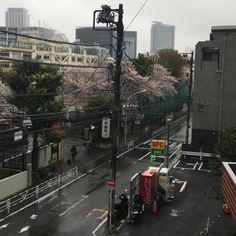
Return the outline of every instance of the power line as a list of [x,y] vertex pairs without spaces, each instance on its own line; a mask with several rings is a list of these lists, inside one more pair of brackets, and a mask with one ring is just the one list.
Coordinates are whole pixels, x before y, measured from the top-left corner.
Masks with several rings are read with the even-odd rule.
[[146,0],[140,8],[137,13],[133,18],[126,28],[125,31],[127,31],[127,30],[133,22],[135,19],[139,14],[144,7],[148,1],[149,0]]

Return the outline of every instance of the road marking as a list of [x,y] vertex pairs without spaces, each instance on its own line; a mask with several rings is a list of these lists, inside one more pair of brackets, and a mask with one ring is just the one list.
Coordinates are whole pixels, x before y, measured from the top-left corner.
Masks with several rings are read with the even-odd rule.
[[95,236],[96,236],[96,233],[101,226],[106,222],[107,222],[107,219],[105,218],[92,232],[92,235]]
[[199,170],[201,170],[203,163],[202,161],[198,169]]
[[178,212],[180,211],[173,209],[172,208],[170,215],[174,217],[178,217]]
[[184,182],[180,190],[180,192],[183,192],[186,187],[187,181],[184,181]]
[[180,160],[178,160],[173,167],[173,168],[177,168],[175,167],[179,164]]
[[150,142],[150,139],[146,141],[141,144],[147,145],[145,144],[148,144]]
[[8,228],[6,227],[10,224],[8,223],[6,224],[5,224],[1,226],[0,225],[0,230],[5,229],[3,228]]
[[35,220],[37,217],[37,215],[33,214],[30,218],[30,219]]
[[193,168],[193,170],[195,170],[198,164],[198,162],[196,162]]
[[81,199],[76,203],[70,207],[65,211],[59,215],[60,217],[67,213],[68,212],[72,209],[74,208],[88,197],[88,195],[87,195],[80,196],[83,198]]
[[143,156],[142,157],[137,160],[140,161],[146,157],[146,156],[150,155],[151,152],[149,152]]
[[186,165],[195,166],[196,163],[186,163]]
[[90,173],[101,167],[105,165],[105,163],[102,164],[88,171],[88,173]]
[[93,209],[86,215],[87,218],[92,216],[93,214],[94,216],[97,212],[101,215],[96,216],[96,219],[100,219],[101,220],[105,217],[107,216],[108,212],[107,210],[101,209],[95,209],[97,208]]
[[30,227],[31,226],[26,226],[24,227],[23,227],[19,233],[21,234],[22,233],[28,231],[28,230]]

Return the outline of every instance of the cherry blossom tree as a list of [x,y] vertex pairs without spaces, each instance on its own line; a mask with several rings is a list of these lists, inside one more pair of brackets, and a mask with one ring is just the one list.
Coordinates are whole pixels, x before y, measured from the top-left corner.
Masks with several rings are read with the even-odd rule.
[[[65,102],[67,106],[74,106],[78,108],[82,108],[86,106],[87,102],[101,95],[105,97],[109,100],[111,100],[113,91],[112,91],[114,72],[110,70],[102,68],[97,69],[87,68],[65,68],[64,71],[64,96]],[[160,97],[164,98],[168,95],[177,93],[176,87],[180,80],[174,77],[167,70],[167,69],[160,65],[154,65],[153,69],[153,73],[143,76],[139,74],[135,68],[134,64],[130,61],[122,61],[122,73],[120,82],[121,90],[121,100],[124,104],[130,95],[141,90],[146,89],[145,95],[148,99],[152,100],[156,97]]]
[[0,107],[0,111],[1,117],[4,117],[10,115],[11,111],[11,109],[10,111],[11,106],[7,101],[7,97],[11,95],[11,91],[9,87],[1,81],[1,78],[0,81],[0,105],[1,103]]

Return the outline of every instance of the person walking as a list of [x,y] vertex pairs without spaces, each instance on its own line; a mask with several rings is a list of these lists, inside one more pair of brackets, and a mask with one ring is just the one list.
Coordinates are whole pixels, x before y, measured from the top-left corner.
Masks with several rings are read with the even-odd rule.
[[75,158],[77,154],[77,150],[75,145],[73,145],[70,151],[71,153],[72,161],[75,162]]

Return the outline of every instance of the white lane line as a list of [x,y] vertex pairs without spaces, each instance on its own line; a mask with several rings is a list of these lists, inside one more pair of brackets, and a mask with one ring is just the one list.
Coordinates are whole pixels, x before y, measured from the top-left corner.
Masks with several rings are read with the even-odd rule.
[[81,199],[76,203],[70,207],[65,211],[60,214],[59,217],[63,216],[64,215],[72,209],[74,208],[88,197],[88,195],[84,196],[83,194],[82,198],[83,199]]
[[22,228],[19,233],[21,234],[22,233],[28,231],[28,230],[30,227],[31,226],[26,226]]
[[149,140],[148,140],[143,143],[142,144],[146,145],[147,144],[151,141]]
[[200,170],[202,168],[203,162],[201,162],[199,167],[198,170]]
[[88,171],[88,173],[90,173],[101,167],[105,165],[105,163],[102,164]]
[[184,181],[184,182],[180,190],[181,193],[186,187],[187,181]]
[[106,222],[107,222],[107,218],[106,218],[92,231],[92,235],[95,236],[96,236],[96,233],[102,225]]
[[151,152],[149,152],[143,156],[142,157],[137,160],[140,161],[146,157],[146,156],[150,155]]
[[180,160],[178,160],[173,167],[173,168],[177,168],[175,167],[179,164]]
[[5,229],[3,228],[8,228],[6,227],[10,224],[8,223],[6,224],[5,224],[1,226],[0,225],[0,230]]
[[193,168],[193,170],[195,170],[198,164],[198,162],[196,162]]
[[30,219],[35,220],[37,217],[37,215],[33,214],[30,218]]

